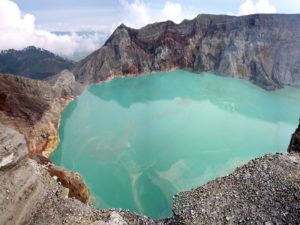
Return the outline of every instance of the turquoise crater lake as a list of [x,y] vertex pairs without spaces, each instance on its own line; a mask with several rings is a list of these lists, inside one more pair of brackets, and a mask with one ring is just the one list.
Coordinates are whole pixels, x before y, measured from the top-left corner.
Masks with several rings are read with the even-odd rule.
[[226,175],[249,160],[267,153],[286,152],[291,135],[297,126],[300,113],[300,89],[291,87],[269,92],[262,89],[244,80],[228,78],[208,73],[198,74],[180,70],[175,71],[128,78],[116,78],[111,81],[92,86],[64,110],[59,131],[61,142],[50,158],[58,165],[80,173],[89,187],[94,198],[94,206],[101,208],[122,208],[155,218],[171,216],[172,196],[176,193],[194,188],[220,176]]

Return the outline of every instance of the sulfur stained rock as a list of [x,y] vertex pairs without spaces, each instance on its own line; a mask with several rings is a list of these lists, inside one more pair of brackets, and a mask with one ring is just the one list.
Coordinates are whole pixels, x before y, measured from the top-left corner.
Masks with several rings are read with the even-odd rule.
[[88,188],[81,177],[78,173],[66,170],[67,169],[57,167],[52,164],[53,165],[48,166],[47,170],[52,177],[55,176],[57,177],[57,181],[61,182],[61,184],[65,187],[69,189],[69,193],[68,195],[69,197],[73,197],[79,200],[84,203],[91,203],[92,201],[89,189]]
[[59,141],[58,127],[60,122],[60,115],[62,111],[72,99],[71,95],[65,92],[62,92],[61,89],[51,87],[46,81],[33,80],[19,76],[4,74],[0,74],[0,123],[17,130],[24,135],[29,151],[28,153],[41,153],[47,156],[55,149]]
[[55,166],[50,159],[43,156],[44,155],[37,154],[33,154],[32,153],[31,158],[38,162],[39,164],[44,165],[48,172],[49,172],[50,176],[54,177],[56,181],[61,183],[64,187],[68,189],[68,197],[73,197],[84,203],[91,203],[92,199],[88,188],[84,182],[81,176],[76,172],[69,171],[63,168]]
[[281,88],[285,85],[300,85],[300,74],[299,49],[294,47],[300,45],[300,15],[260,14],[239,17],[219,15],[199,15],[192,20],[184,20],[181,24],[176,24],[171,21],[150,24],[140,29],[133,29],[121,24],[114,32],[102,47],[78,63],[71,69],[77,81],[87,85],[100,82],[118,76],[125,77],[177,69],[192,70],[199,73],[204,72],[211,72],[226,76],[246,79],[267,90]]

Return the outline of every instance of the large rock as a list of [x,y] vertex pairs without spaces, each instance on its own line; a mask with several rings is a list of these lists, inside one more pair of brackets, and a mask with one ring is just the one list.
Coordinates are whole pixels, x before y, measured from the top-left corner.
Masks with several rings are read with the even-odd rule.
[[297,128],[292,136],[289,146],[287,151],[290,152],[295,152],[300,153],[300,121],[299,119],[299,124],[298,128]]
[[192,20],[185,20],[178,25],[170,21],[148,25],[138,30],[120,25],[106,42],[103,47],[78,63],[72,69],[77,81],[87,84],[95,83],[118,76],[129,76],[176,69],[182,69],[193,70],[197,72],[212,72],[227,76],[246,79],[261,87],[269,90],[283,87],[283,85],[300,85],[300,52],[296,46],[300,46],[300,15],[261,14],[240,17],[209,15],[200,15]]
[[24,136],[16,132],[12,129],[6,127],[0,124],[0,141],[1,139],[0,148],[0,170],[2,170],[8,167],[12,167],[16,165],[19,161],[26,157],[28,153],[27,150],[26,142],[25,141]]
[[46,79],[47,82],[50,83],[53,88],[61,91],[62,95],[65,95],[66,93],[71,95],[74,97],[78,97],[83,91],[86,87],[78,83],[75,79],[75,77],[73,73],[68,70],[64,70],[59,73]]
[[39,171],[37,171],[37,164],[27,159],[27,148],[25,140],[23,136],[17,132],[1,125],[0,128],[1,133],[0,142],[1,167],[0,170],[0,186],[1,184],[0,193],[0,224],[23,224],[31,217],[34,212],[34,207],[42,205],[45,200],[47,187],[42,183],[41,175]]

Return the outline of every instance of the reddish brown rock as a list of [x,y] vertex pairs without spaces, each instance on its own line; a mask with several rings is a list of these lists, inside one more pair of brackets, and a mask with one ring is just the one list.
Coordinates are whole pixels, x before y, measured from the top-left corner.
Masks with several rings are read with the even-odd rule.
[[102,47],[78,63],[71,69],[75,76],[77,81],[87,85],[119,76],[124,77],[178,69],[192,70],[196,72],[211,72],[231,77],[246,79],[263,88],[269,90],[280,88],[286,85],[300,85],[300,73],[299,50],[294,46],[299,46],[300,26],[300,15],[278,15],[263,14],[259,15],[250,15],[241,17],[218,15],[199,15],[192,20],[185,20],[178,24],[169,21],[151,24],[139,29],[133,29],[121,24]]
[[59,182],[66,188],[68,188],[69,192],[68,193],[68,197],[73,197],[79,200],[84,203],[90,203],[93,201],[92,200],[89,189],[86,185],[82,178],[78,173],[71,171],[69,171],[63,168],[55,166],[50,159],[39,154],[33,154],[32,153],[31,158],[38,162],[39,164],[44,165],[47,170],[52,177],[53,177]]
[[60,114],[72,98],[71,96],[57,88],[57,89],[52,88],[47,82],[37,80],[33,80],[23,77],[5,74],[0,74],[0,123],[17,130],[24,135],[29,149],[29,154],[34,153],[42,153],[47,156],[54,150],[59,142],[59,138],[58,129],[60,121]]
[[89,189],[87,187],[79,174],[75,172],[69,171],[63,168],[60,168],[52,164],[50,165],[49,165],[47,169],[49,173],[52,177],[57,177],[57,180],[65,187],[69,189],[69,193],[68,196],[70,197],[74,197],[84,203],[91,203],[92,201]]

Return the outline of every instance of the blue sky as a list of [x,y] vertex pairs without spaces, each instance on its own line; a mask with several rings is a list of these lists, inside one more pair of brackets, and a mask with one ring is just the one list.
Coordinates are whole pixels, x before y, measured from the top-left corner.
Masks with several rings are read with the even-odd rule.
[[[139,6],[144,5],[149,17],[149,22],[165,19],[160,14],[167,2],[180,5],[182,15],[179,15],[179,21],[183,15],[183,17],[192,17],[200,13],[223,14],[228,14],[239,15],[239,7],[247,0],[171,0],[167,1],[157,0],[83,0],[14,0],[24,13],[29,13],[35,16],[36,20],[36,25],[45,29],[53,31],[56,30],[78,30],[109,29],[113,29],[115,24],[122,22],[127,22],[131,25],[135,25],[140,26],[140,24],[134,24],[133,21],[126,21],[128,8],[126,4],[131,5],[135,4]],[[268,3],[276,8],[276,13],[300,13],[300,0],[268,0]],[[260,0],[252,0],[255,5]],[[139,16],[135,18],[139,21]]]
[[[12,48],[21,49],[29,45],[34,45],[54,52],[63,55],[71,55],[77,52],[90,52],[100,47],[103,42],[119,24],[124,23],[130,27],[139,28],[149,23],[168,20],[172,20],[177,23],[181,22],[184,19],[191,19],[201,13],[215,14],[240,15],[244,15],[258,13],[300,13],[300,0],[193,0],[97,0],[0,0],[0,50]],[[74,33],[78,31],[97,31],[96,33],[83,36]],[[55,31],[69,31],[73,34],[57,35],[52,33]]]

